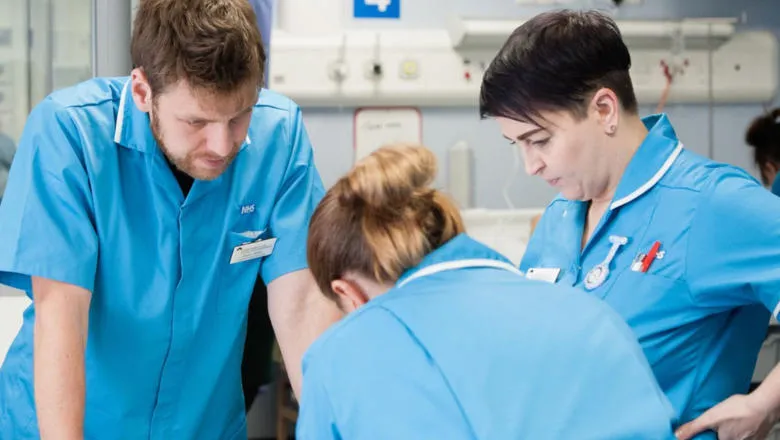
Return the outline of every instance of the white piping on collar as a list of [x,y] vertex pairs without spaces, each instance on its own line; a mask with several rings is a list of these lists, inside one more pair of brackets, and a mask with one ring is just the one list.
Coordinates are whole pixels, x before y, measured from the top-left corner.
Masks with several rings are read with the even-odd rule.
[[683,143],[678,142],[677,146],[661,167],[652,178],[628,195],[620,199],[613,202],[610,206],[611,211],[629,203],[642,195],[652,188],[668,171],[683,149]]
[[[132,80],[128,79],[123,87],[120,98],[119,107],[116,120],[114,138],[114,143],[120,143],[123,128],[125,112],[125,107],[127,96],[127,90]],[[245,140],[247,145],[251,144],[251,140],[248,133],[247,134]]]
[[418,271],[407,278],[397,285],[398,288],[402,287],[411,281],[417,279],[444,271],[451,270],[474,267],[486,267],[503,269],[517,274],[523,276],[523,272],[512,265],[502,261],[487,259],[467,259],[465,260],[457,260],[430,265]]
[[127,90],[131,81],[132,80],[128,79],[123,87],[121,94],[117,115],[115,127],[114,140],[115,143],[120,143],[121,139],[122,129],[123,131],[124,118]]

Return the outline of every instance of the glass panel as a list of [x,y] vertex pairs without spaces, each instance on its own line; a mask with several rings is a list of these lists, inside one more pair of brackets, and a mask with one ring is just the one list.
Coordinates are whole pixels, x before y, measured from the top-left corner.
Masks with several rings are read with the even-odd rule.
[[0,141],[0,148],[6,150],[9,137],[15,140],[21,131],[29,106],[27,61],[29,49],[27,26],[27,5],[25,1],[11,0],[0,0],[0,28],[0,132],[4,141]]
[[92,49],[91,44],[92,0],[0,0],[0,73],[0,200],[4,191],[10,163],[29,111],[51,91],[78,83],[91,77]]
[[29,108],[28,79],[27,65],[29,48],[27,25],[28,10],[26,2],[17,0],[0,0],[0,35],[0,199],[4,191],[11,160],[15,151],[15,144],[21,131]]
[[31,101],[34,105],[52,91],[89,79],[92,75],[92,40],[92,0],[28,0],[31,8],[31,26],[33,39],[31,47]]
[[92,75],[92,0],[46,0],[54,5],[53,10],[53,35],[54,46],[52,61],[52,89],[57,89],[75,84],[90,79]]

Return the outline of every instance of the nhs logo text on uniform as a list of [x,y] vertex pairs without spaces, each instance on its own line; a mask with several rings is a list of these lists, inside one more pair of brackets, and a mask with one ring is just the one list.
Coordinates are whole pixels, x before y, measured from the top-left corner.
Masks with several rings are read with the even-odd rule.
[[241,215],[243,215],[250,214],[255,212],[255,204],[253,203],[241,206]]

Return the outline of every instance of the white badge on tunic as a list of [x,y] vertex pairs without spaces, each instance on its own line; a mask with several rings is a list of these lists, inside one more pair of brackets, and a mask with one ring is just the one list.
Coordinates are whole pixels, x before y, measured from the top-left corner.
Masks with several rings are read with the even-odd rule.
[[273,251],[277,238],[272,238],[270,239],[262,240],[248,243],[237,246],[234,249],[231,257],[230,264],[232,264],[264,257],[270,255]]
[[586,289],[592,290],[602,285],[608,277],[610,271],[609,266],[621,246],[627,244],[629,238],[620,236],[610,236],[609,239],[612,244],[612,246],[606,258],[600,263],[592,268],[586,275],[584,282]]
[[533,280],[537,280],[544,281],[550,283],[556,283],[558,277],[560,272],[560,268],[530,268],[526,273],[526,278]]

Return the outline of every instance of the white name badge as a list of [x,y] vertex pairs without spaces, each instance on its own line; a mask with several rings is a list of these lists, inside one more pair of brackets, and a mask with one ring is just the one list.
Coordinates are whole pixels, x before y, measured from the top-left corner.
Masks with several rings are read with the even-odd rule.
[[264,257],[270,255],[273,251],[277,239],[275,238],[268,239],[244,244],[235,247],[231,257],[230,264],[233,264]]
[[561,270],[558,268],[530,268],[526,273],[526,278],[533,280],[537,280],[544,281],[550,283],[555,283]]

